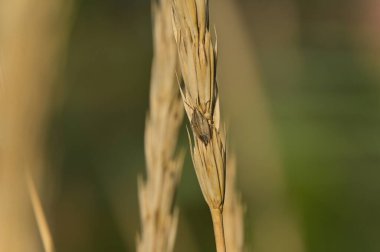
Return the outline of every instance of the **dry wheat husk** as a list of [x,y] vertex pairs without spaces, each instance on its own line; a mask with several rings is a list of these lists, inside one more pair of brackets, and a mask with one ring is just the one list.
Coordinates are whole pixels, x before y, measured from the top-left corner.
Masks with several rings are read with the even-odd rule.
[[213,44],[209,27],[209,11],[208,0],[173,0],[173,28],[178,50],[179,60],[184,81],[180,87],[185,109],[191,125],[194,143],[191,143],[191,152],[195,170],[204,197],[210,209],[213,221],[217,252],[226,251],[222,217],[225,193],[226,153],[225,141],[226,137],[223,130],[220,125],[220,115],[218,87],[216,79],[217,46]]

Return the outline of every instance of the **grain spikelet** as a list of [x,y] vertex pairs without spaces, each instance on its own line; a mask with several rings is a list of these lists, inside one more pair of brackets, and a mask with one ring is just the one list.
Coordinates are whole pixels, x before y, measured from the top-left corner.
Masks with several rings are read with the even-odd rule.
[[226,151],[225,142],[226,137],[220,126],[220,114],[218,86],[216,80],[216,73],[217,51],[212,41],[209,26],[209,17],[208,0],[173,0],[173,28],[177,45],[178,55],[184,82],[180,87],[185,109],[192,128],[194,145],[191,143],[191,153],[195,169],[200,186],[205,199],[210,209],[213,221],[217,250],[219,252],[225,252],[225,244],[222,213],[223,209],[225,190]]

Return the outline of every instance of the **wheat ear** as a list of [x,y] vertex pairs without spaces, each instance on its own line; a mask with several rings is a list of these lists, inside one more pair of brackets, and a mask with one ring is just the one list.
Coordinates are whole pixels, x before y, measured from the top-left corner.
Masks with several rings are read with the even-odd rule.
[[190,121],[193,134],[194,144],[190,143],[192,151],[191,152],[194,165],[197,176],[203,195],[210,209],[213,221],[217,250],[219,252],[225,252],[225,242],[222,216],[225,191],[225,176],[226,160],[225,135],[220,125],[220,114],[218,86],[216,80],[216,69],[217,53],[216,46],[213,45],[209,28],[209,8],[207,0],[173,0],[173,28],[177,45],[179,60],[184,81],[184,85],[180,86],[182,96],[184,103],[185,110]]
[[245,209],[242,203],[241,196],[238,192],[236,188],[236,159],[234,155],[230,155],[228,159],[227,166],[227,174],[226,187],[225,204],[223,214],[223,218],[225,226],[226,242],[226,247],[228,252],[244,252],[244,213]]
[[174,247],[178,218],[178,209],[173,207],[177,187],[181,175],[183,163],[183,152],[175,157],[175,150],[179,131],[183,118],[184,111],[177,86],[176,74],[178,62],[175,43],[171,26],[171,0],[152,0],[152,5],[154,34],[154,54],[152,68],[150,99],[150,110],[147,115],[145,133],[145,151],[147,166],[147,178],[145,182],[139,179],[139,198],[142,228],[141,234],[137,242],[137,252],[172,252]]

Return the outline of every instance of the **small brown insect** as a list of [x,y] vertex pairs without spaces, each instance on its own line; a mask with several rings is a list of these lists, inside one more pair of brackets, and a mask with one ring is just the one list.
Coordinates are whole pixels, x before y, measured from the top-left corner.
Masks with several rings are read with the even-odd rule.
[[212,136],[212,132],[208,121],[202,113],[197,109],[193,109],[193,113],[191,121],[192,129],[193,127],[194,131],[199,138],[200,138],[202,142],[206,145],[208,144]]

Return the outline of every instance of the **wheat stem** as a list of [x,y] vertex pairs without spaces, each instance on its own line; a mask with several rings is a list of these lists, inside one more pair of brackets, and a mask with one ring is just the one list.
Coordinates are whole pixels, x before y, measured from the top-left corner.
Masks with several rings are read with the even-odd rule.
[[38,227],[45,252],[55,252],[53,239],[50,230],[43,208],[41,200],[38,194],[36,186],[29,172],[26,175],[26,181],[28,189],[30,199],[32,204],[34,215],[35,216]]
[[211,209],[211,214],[213,223],[214,233],[216,244],[217,252],[224,252],[226,251],[225,240],[224,227],[223,222],[223,218],[222,211],[219,209]]
[[225,202],[223,212],[223,216],[226,244],[226,248],[228,252],[244,252],[244,208],[241,197],[236,188],[236,159],[234,155],[230,155],[227,164],[227,174],[226,189]]
[[51,92],[57,72],[61,64],[61,54],[67,40],[69,15],[71,8],[71,1],[62,1],[36,0],[32,2],[25,0],[0,0],[0,7],[0,146],[0,252],[21,251],[35,252],[41,250],[36,227],[29,201],[28,189],[24,179],[24,172],[27,168],[35,179],[37,185],[43,181],[42,177],[45,171],[44,156],[45,137],[48,117],[51,107]]

